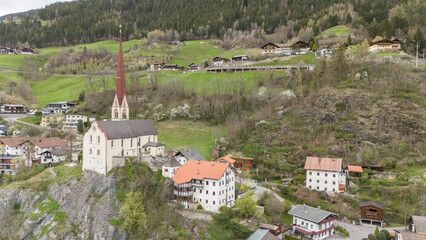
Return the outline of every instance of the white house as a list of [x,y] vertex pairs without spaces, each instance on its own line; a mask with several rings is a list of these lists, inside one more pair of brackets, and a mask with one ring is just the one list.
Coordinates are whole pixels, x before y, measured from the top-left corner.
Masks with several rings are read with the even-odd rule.
[[41,153],[41,164],[45,164],[54,163],[65,161],[68,153],[66,149],[64,148],[56,148],[58,149],[48,150]]
[[311,157],[307,157],[305,164],[306,176],[306,187],[314,190],[321,191],[327,191],[336,192],[340,190],[345,190],[346,182],[346,177],[344,172],[342,169],[342,159],[332,158]]
[[182,165],[177,161],[176,160],[175,156],[168,156],[168,160],[167,161],[162,167],[162,174],[164,177],[171,178],[174,176],[174,172]]
[[181,165],[185,164],[188,160],[199,160],[206,161],[206,160],[197,149],[193,148],[189,148],[191,149],[184,149],[176,153],[175,154],[176,159]]
[[118,162],[113,162],[113,156],[120,156],[124,157],[137,156],[145,152],[143,146],[149,142],[157,142],[158,137],[158,133],[152,121],[150,120],[127,120],[123,121],[96,121],[91,124],[91,128],[84,134],[83,141],[83,171],[90,170],[102,174],[108,173]]
[[78,122],[81,121],[84,123],[85,122],[87,122],[87,116],[83,114],[69,113],[70,114],[65,114],[63,122],[63,130],[71,129],[73,130],[77,130]]
[[235,205],[235,174],[228,163],[213,162],[197,160],[189,160],[176,170],[172,179],[174,182],[174,195],[176,200],[180,201],[187,209],[190,204],[199,204],[206,210],[215,212],[219,211],[220,207],[225,206],[231,207]]
[[334,228],[336,227],[333,223],[335,214],[327,211],[321,210],[318,206],[318,208],[311,207],[304,204],[302,205],[298,205],[292,208],[288,213],[288,214],[293,216],[293,223],[291,226],[292,230],[292,234],[299,236],[303,236],[309,239],[317,240],[321,240],[326,238],[334,234]]

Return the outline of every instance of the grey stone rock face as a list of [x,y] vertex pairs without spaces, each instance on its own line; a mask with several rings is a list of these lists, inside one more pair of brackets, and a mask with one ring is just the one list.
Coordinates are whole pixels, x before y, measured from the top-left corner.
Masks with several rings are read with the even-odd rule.
[[[90,172],[83,172],[81,179],[79,180],[74,179],[64,184],[53,183],[48,186],[47,192],[39,192],[29,189],[22,189],[17,186],[0,190],[0,224],[7,227],[0,235],[0,239],[7,238],[18,239],[126,239],[126,233],[120,233],[118,227],[114,227],[109,223],[110,219],[118,219],[117,200],[115,196],[116,182],[113,174],[105,176]],[[38,204],[43,203],[50,204],[48,202],[57,203],[57,208],[53,211],[40,211]],[[59,212],[64,212],[67,216],[61,220],[57,216]]]

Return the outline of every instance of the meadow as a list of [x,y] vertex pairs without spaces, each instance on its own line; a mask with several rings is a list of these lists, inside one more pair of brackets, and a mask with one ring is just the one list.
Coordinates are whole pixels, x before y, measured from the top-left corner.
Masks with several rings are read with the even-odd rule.
[[350,34],[350,29],[344,25],[338,25],[333,27],[332,27],[322,32],[319,37],[321,38],[328,37],[326,38],[342,36],[346,36]]

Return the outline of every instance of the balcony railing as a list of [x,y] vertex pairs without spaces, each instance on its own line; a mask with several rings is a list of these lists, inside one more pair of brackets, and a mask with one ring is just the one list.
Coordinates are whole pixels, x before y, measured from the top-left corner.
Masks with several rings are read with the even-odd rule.
[[182,191],[174,190],[174,194],[175,196],[184,197],[188,197],[193,195],[193,191]]

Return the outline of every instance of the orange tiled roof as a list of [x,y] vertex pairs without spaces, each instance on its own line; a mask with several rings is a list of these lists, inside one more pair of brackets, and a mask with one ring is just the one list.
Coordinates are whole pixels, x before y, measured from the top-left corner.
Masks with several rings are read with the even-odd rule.
[[230,164],[234,164],[236,161],[236,160],[232,158],[232,154],[229,154],[216,160],[214,161],[219,162],[221,160],[223,160]]
[[338,158],[331,158],[311,157],[307,157],[304,169],[309,170],[314,170],[331,171],[340,172],[342,168],[342,159]]
[[363,169],[362,166],[354,166],[348,165],[347,167],[350,173],[351,172],[363,173]]
[[219,180],[223,175],[229,164],[227,163],[214,162],[208,161],[189,160],[173,173],[175,174],[172,179],[175,183],[180,184],[189,182],[193,179],[199,180],[203,180],[205,178]]

